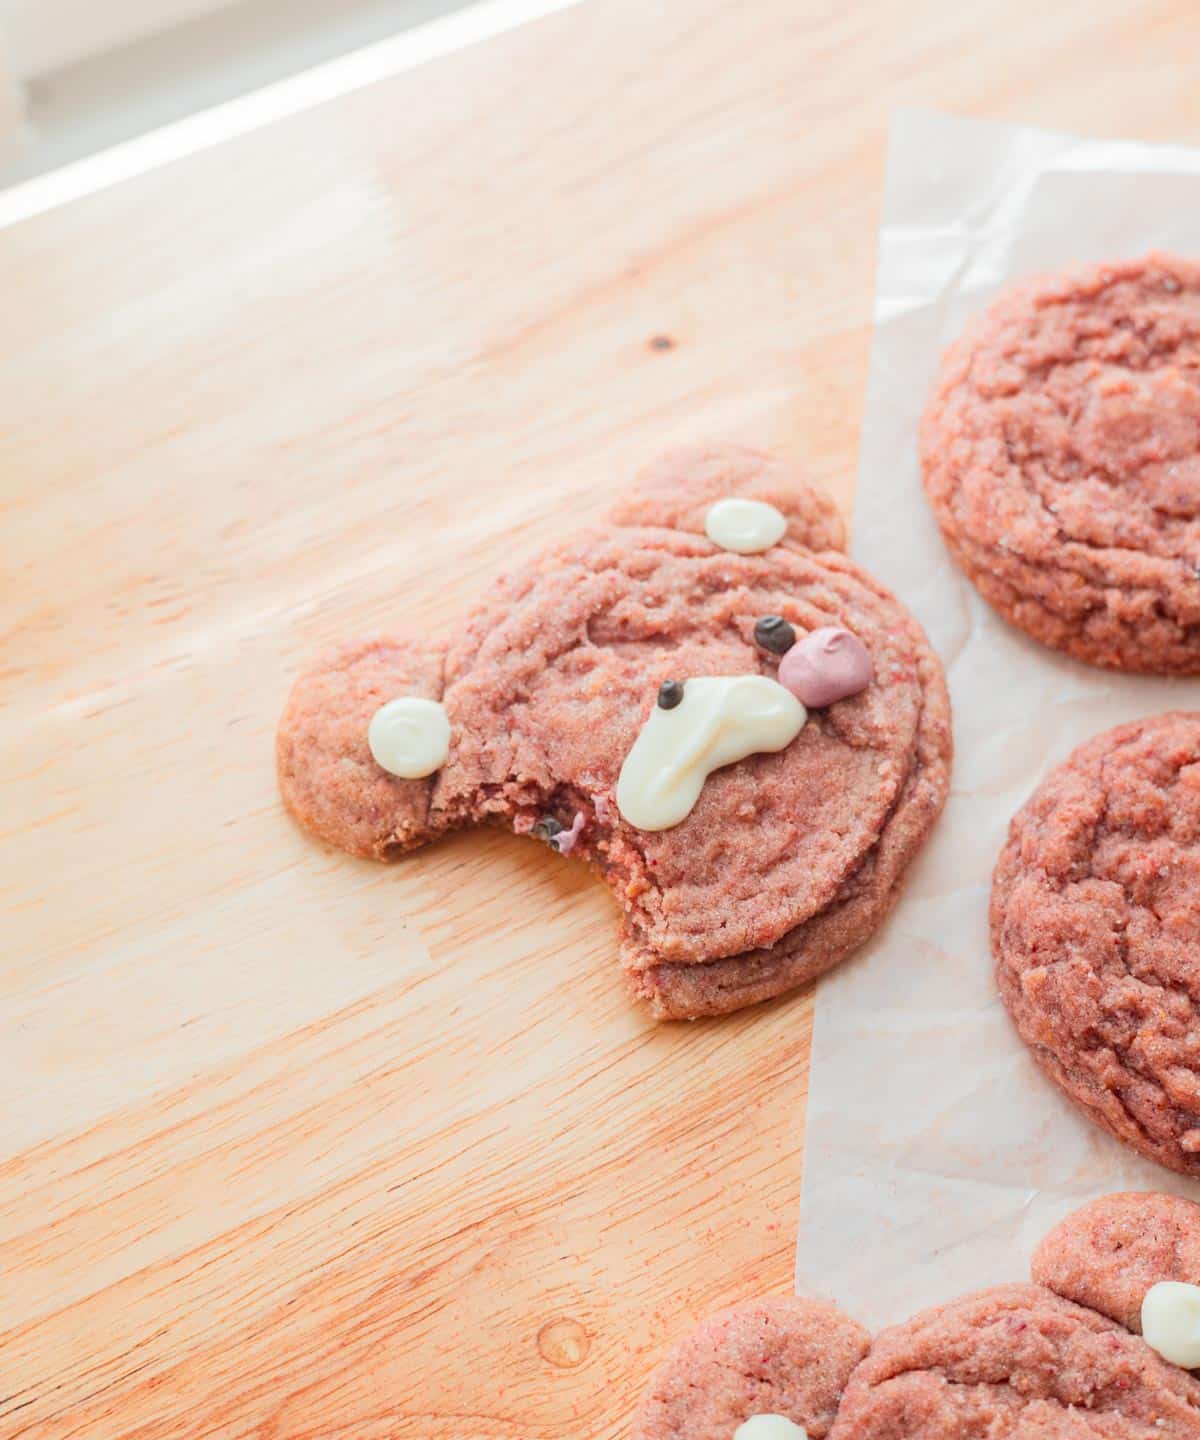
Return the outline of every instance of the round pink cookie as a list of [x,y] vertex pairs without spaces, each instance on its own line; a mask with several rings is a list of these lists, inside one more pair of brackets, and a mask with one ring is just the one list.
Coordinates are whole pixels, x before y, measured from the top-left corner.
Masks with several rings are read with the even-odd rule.
[[1099,1198],[1072,1213],[1047,1235],[1034,1253],[1031,1269],[1033,1279],[1064,1297],[1110,1317],[1135,1333],[1141,1334],[1141,1307],[1146,1294],[1155,1283],[1171,1281],[1200,1286],[1200,1205],[1178,1196],[1150,1192],[1113,1194]]
[[991,931],[998,987],[1015,1024],[1042,1069],[1089,1117],[1136,1150],[1173,1169],[1200,1177],[1200,713],[1171,712],[1118,727],[1081,745],[1046,779],[1014,818],[992,882]]
[[1159,1358],[1144,1341],[1092,1311],[1073,1304],[1040,1287],[1015,1285],[985,1291],[928,1311],[881,1334],[849,1381],[830,1440],[1196,1440],[1200,1430],[1200,1385],[1190,1375]]
[[867,1332],[830,1303],[792,1296],[751,1301],[707,1318],[673,1349],[651,1380],[632,1430],[633,1440],[730,1440],[740,1423],[757,1414],[778,1414],[804,1427],[811,1440],[821,1440],[828,1433],[849,1376],[867,1352],[870,1342]]
[[1019,284],[1000,298],[948,352],[941,377],[921,426],[924,485],[949,548],[960,566],[995,609],[1039,641],[1102,667],[1169,674],[1200,674],[1200,264],[1160,253],[1137,261],[1090,266]]

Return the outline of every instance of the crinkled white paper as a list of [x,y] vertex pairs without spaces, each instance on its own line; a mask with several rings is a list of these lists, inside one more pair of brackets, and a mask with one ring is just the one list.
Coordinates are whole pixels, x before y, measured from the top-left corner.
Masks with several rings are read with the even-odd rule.
[[880,247],[875,323],[853,530],[853,554],[917,613],[946,667],[953,701],[956,756],[950,801],[890,923],[866,950],[821,983],[817,1002],[797,1268],[798,1289],[832,1296],[873,1328],[985,1285],[1027,1279],[1031,1248],[1056,1220],[1089,1197],[1119,1189],[1165,1189],[1200,1196],[1200,1187],[1136,1157],[1077,1114],[1035,1067],[1012,1028],[993,984],[987,922],[991,872],[1011,816],[1046,773],[1084,739],[1119,722],[1174,707],[1200,707],[1200,683],[1112,676],[1058,656],[1011,630],[991,612],[950,562],[920,487],[917,424],[946,347],[1012,278],[1081,261],[1135,256],[1158,247],[1200,256],[1200,151],[1123,142],[1092,142],[1035,130],[916,112],[898,118],[891,137]]

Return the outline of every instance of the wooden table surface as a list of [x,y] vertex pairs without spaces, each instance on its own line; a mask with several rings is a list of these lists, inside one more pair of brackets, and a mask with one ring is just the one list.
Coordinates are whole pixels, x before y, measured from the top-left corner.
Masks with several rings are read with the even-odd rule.
[[1097,133],[1200,141],[1199,13],[1190,0],[917,0],[836,5],[805,0],[592,0],[568,11],[0,231],[0,472],[4,503],[4,936],[0,966],[0,1435],[5,1440],[394,1440],[609,1440],[622,1436],[647,1367],[700,1310],[791,1283],[812,995],[721,1022],[657,1028],[628,1003],[614,958],[612,901],[578,868],[506,835],[464,835],[387,870],[322,849],[292,828],[275,797],[272,730],[291,675],[322,643],[373,626],[449,627],[490,575],[602,512],[611,489],[665,442],[723,436],[781,447],[849,501],[863,389],[887,114],[915,102]]

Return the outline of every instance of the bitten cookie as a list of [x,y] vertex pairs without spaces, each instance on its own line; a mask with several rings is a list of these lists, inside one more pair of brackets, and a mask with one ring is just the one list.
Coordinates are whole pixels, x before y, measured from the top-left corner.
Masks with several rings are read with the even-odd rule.
[[[828,1302],[794,1297],[773,1297],[743,1304],[707,1318],[678,1344],[651,1379],[633,1428],[633,1440],[732,1440],[737,1429],[756,1416],[777,1416],[803,1428],[810,1440],[822,1440],[829,1431],[850,1374],[868,1352],[869,1333]],[[757,1428],[768,1434],[770,1428],[760,1421]],[[776,1429],[787,1435],[786,1425]]]
[[867,1357],[850,1378],[830,1440],[962,1440],[966,1437],[1024,1437],[1030,1440],[1195,1440],[1200,1426],[1200,1384],[1115,1323],[1035,1285],[1012,1285],[985,1291],[926,1312],[879,1335]]
[[1088,1116],[1137,1150],[1180,1173],[1200,1173],[1200,714],[1174,712],[1118,727],[1082,745],[1046,779],[1013,820],[993,878],[990,929],[999,990],[1018,1030],[1042,1068]]
[[611,887],[623,911],[620,951],[635,994],[660,1018],[681,1018],[730,1011],[788,990],[831,967],[867,938],[887,914],[946,797],[951,757],[949,704],[942,672],[919,627],[892,596],[840,552],[809,550],[808,541],[841,538],[828,500],[753,451],[708,449],[660,461],[615,509],[621,521],[559,544],[491,589],[446,648],[388,637],[353,642],[327,656],[297,682],[280,723],[277,752],[281,794],[302,825],[356,854],[388,859],[451,829],[486,822],[503,824],[590,862]]
[[1135,262],[1094,266],[1019,284],[1000,298],[950,350],[920,431],[924,485],[952,555],[981,593],[1002,615],[1043,643],[1092,663],[1121,670],[1174,674],[1200,674],[1200,265],[1161,253]]
[[1135,1333],[1142,1334],[1142,1305],[1151,1288],[1164,1282],[1200,1286],[1200,1205],[1180,1197],[1156,1193],[1119,1193],[1098,1198],[1065,1218],[1038,1246],[1031,1263],[1032,1279],[1063,1297],[1102,1313]]

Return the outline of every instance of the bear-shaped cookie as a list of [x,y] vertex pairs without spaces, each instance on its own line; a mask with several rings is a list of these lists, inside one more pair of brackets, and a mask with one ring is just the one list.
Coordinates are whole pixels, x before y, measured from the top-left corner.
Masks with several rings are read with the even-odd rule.
[[747,1302],[703,1321],[675,1346],[652,1376],[633,1425],[632,1440],[880,1440],[957,1440],[961,1437],[1010,1437],[1014,1440],[1195,1440],[1200,1433],[1200,1383],[1185,1367],[1200,1336],[1200,1205],[1155,1193],[1105,1196],[1065,1219],[1039,1246],[1032,1264],[1035,1283],[999,1286],[930,1309],[869,1339],[865,1331],[828,1302],[784,1296]]
[[945,801],[952,758],[949,704],[941,667],[918,625],[892,596],[841,552],[842,526],[831,500],[775,459],[736,446],[679,451],[650,466],[613,508],[610,523],[553,545],[531,564],[497,581],[452,635],[442,642],[388,635],[357,639],[327,655],[296,682],[279,726],[276,755],[282,796],[298,821],[321,837],[358,855],[388,860],[459,827],[496,822],[590,863],[611,888],[622,910],[620,953],[634,993],[660,1019],[729,1012],[797,987],[841,960],[878,927]]

